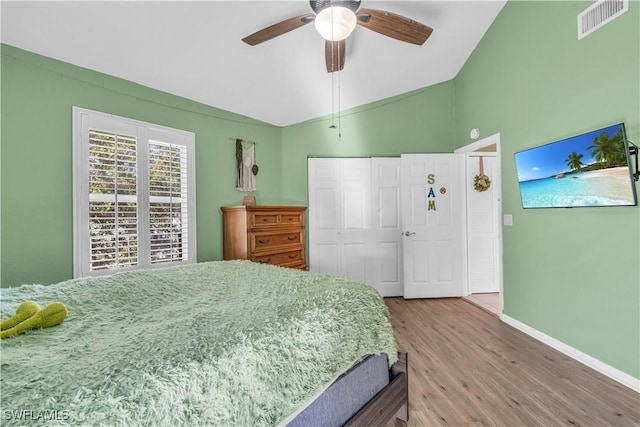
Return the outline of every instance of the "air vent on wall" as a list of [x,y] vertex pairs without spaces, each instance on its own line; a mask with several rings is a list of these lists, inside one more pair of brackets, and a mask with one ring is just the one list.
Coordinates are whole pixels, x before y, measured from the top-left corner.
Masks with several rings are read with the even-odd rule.
[[628,10],[628,0],[599,0],[578,15],[577,19],[578,25],[578,38],[579,40],[621,15]]

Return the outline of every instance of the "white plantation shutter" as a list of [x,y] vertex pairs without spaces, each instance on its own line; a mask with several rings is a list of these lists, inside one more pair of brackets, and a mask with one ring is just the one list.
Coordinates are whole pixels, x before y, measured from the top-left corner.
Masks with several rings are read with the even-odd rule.
[[195,165],[194,156],[195,134],[78,108],[74,108],[74,277],[107,274],[115,271],[195,262]]
[[152,264],[171,262],[188,259],[188,232],[189,226],[187,196],[188,187],[187,164],[187,152],[185,146],[165,143],[158,141],[150,141],[149,148],[149,213],[150,235],[150,260]]
[[136,137],[89,129],[89,224],[90,256],[89,271],[134,266],[138,265],[137,152]]

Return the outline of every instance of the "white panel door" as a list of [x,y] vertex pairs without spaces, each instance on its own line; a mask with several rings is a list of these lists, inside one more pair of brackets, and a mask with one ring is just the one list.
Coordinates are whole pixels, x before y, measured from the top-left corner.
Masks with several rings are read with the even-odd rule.
[[322,158],[308,160],[309,210],[309,262],[311,271],[344,276],[369,283],[384,296],[398,296],[403,294],[402,275],[402,248],[400,202],[400,158]]
[[402,247],[400,199],[401,200],[400,188],[401,179],[400,158],[371,158],[371,165],[371,211],[372,219],[371,223],[373,240],[371,248],[367,281],[373,285],[384,297],[403,296],[402,271]]
[[[500,225],[499,218],[499,201],[495,182],[485,191],[479,192],[474,189],[474,177],[479,174],[479,153],[468,154],[466,161],[467,177],[466,181],[467,201],[468,277],[467,281],[470,293],[478,293],[499,292],[499,229]],[[497,178],[497,158],[495,154],[489,153],[482,153],[484,173],[494,182]]]
[[342,247],[341,262],[341,275],[354,279],[366,281],[367,275],[367,259],[373,240],[371,232],[370,216],[371,206],[371,163],[369,158],[345,158],[336,160],[340,162],[342,193],[342,229],[339,234]]
[[341,216],[343,201],[341,191],[340,175],[341,163],[330,159],[308,158],[309,234],[309,271],[322,272],[328,274],[337,275],[341,274],[340,233],[342,229]]
[[372,240],[370,232],[370,194],[371,190],[370,175],[370,158],[309,158],[308,164],[309,222],[309,259],[310,271],[343,276],[365,281],[368,267],[367,259]]
[[465,227],[465,215],[464,156],[457,154],[410,154],[401,156],[402,178],[402,216],[403,232],[404,298],[446,297],[463,295],[466,274]]

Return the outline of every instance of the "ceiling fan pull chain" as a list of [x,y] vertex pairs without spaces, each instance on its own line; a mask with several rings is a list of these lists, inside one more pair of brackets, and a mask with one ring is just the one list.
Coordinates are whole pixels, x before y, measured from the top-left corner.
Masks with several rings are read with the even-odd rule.
[[341,141],[341,72],[339,69],[338,74],[338,141]]
[[334,114],[335,107],[334,94],[334,73],[331,73],[331,124],[329,128],[331,129],[335,129]]

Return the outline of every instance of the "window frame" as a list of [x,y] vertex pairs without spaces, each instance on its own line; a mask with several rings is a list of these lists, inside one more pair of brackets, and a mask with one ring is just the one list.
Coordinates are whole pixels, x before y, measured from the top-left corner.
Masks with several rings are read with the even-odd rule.
[[[74,278],[107,275],[123,271],[152,268],[159,268],[193,263],[197,262],[196,228],[195,133],[86,109],[74,106],[72,127],[73,153],[73,262]],[[109,268],[91,271],[89,216],[89,129],[118,133],[125,133],[136,138],[137,195],[138,261],[136,266]],[[186,150],[187,178],[187,259],[175,261],[152,263],[150,250],[151,246],[150,235],[150,207],[151,203],[149,177],[149,147],[152,140],[170,144],[184,146]]]

